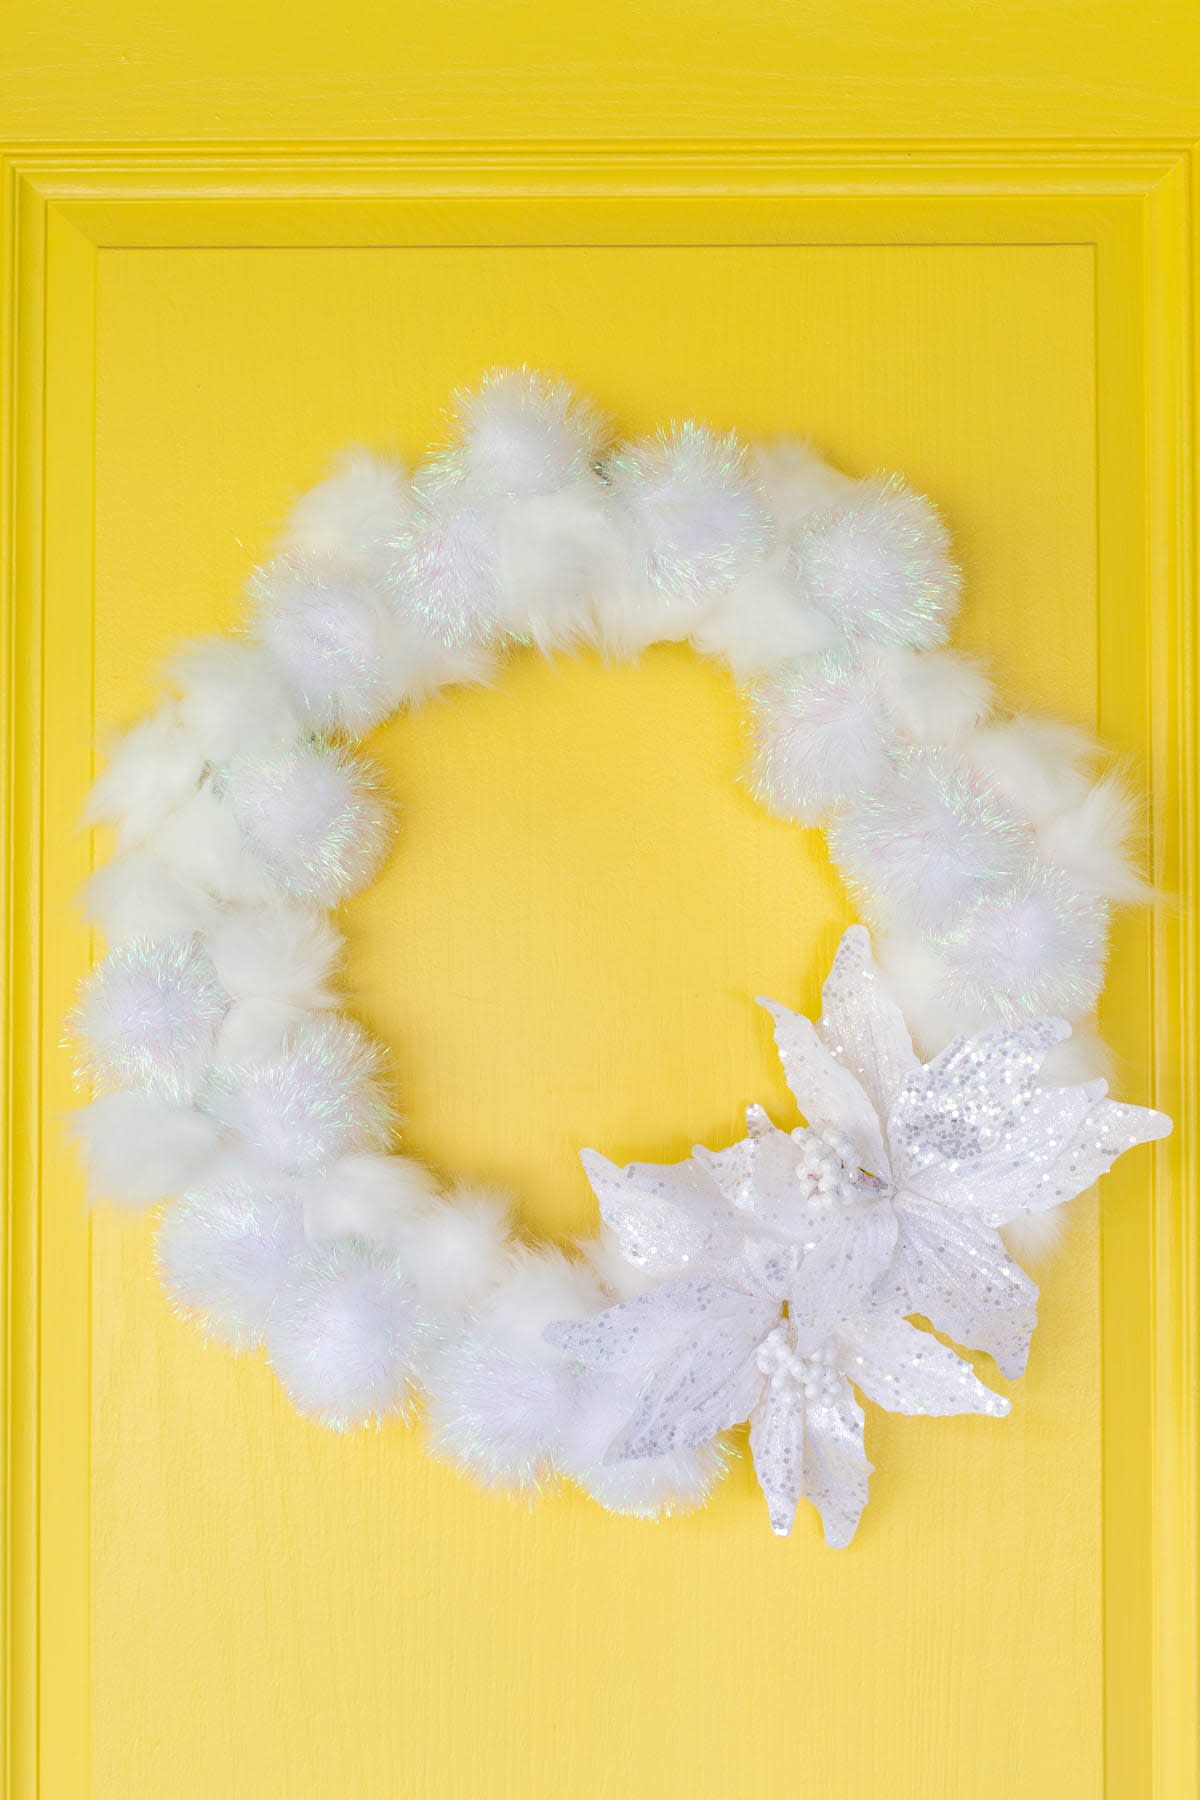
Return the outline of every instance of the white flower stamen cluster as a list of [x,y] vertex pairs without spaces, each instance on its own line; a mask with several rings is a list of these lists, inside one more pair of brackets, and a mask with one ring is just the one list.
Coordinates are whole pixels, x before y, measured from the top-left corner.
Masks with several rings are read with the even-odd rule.
[[[340,938],[327,913],[370,882],[386,852],[393,814],[354,742],[392,713],[450,684],[487,679],[512,646],[631,655],[664,639],[725,659],[754,704],[756,791],[780,815],[830,826],[837,859],[882,939],[886,974],[926,1052],[992,1019],[1022,1020],[1049,1004],[1073,1020],[1088,1013],[1100,985],[1108,905],[1142,897],[1125,851],[1132,809],[1080,734],[1044,721],[996,717],[987,674],[944,646],[961,588],[944,523],[898,477],[852,480],[799,442],[754,449],[691,421],[635,444],[613,445],[600,418],[563,384],[524,370],[498,372],[456,402],[454,443],[413,474],[359,451],[296,505],[276,554],[251,576],[249,634],[192,646],[171,665],[174,695],[113,745],[87,816],[115,827],[116,857],[88,883],[86,907],[111,949],[86,984],[75,1021],[83,1071],[105,1089],[75,1117],[95,1195],[135,1208],[164,1204],[159,1266],[174,1303],[240,1349],[261,1344],[298,1408],[336,1429],[403,1410],[413,1389],[425,1391],[434,1447],[500,1485],[563,1472],[617,1511],[659,1513],[701,1500],[721,1468],[719,1431],[664,1426],[654,1370],[595,1372],[545,1333],[638,1300],[671,1258],[672,1200],[651,1181],[640,1228],[591,1242],[576,1260],[519,1243],[500,1195],[445,1186],[396,1150],[395,1121],[376,1046],[336,1008]],[[891,1254],[882,1150],[832,1113],[814,1122],[792,1140],[763,1121],[763,1156],[782,1155],[780,1190],[731,1175],[730,1209],[677,1265],[741,1270],[753,1317],[741,1374],[786,1385],[806,1401],[812,1430],[857,1431],[845,1374],[882,1403],[918,1353],[904,1341],[798,1325],[794,1304],[777,1327],[781,1289],[801,1290],[844,1241],[865,1270]],[[759,1409],[755,1456],[772,1475],[771,1522],[788,1530],[803,1447],[790,1414]],[[690,1297],[715,1329],[732,1303],[720,1283]],[[851,1531],[866,1488],[836,1499],[836,1534]],[[616,1454],[638,1407],[637,1456]],[[940,1368],[946,1388],[968,1393],[956,1371]]]

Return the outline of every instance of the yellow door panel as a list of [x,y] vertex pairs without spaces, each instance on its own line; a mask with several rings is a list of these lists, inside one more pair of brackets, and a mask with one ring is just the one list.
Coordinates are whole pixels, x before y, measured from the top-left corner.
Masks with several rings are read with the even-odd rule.
[[[739,1800],[1100,1796],[1105,1754],[1100,1265],[1096,1204],[1086,1200],[1045,1277],[1042,1325],[1010,1421],[869,1419],[873,1500],[853,1549],[831,1554],[807,1515],[789,1542],[774,1541],[743,1456],[704,1513],[660,1526],[612,1518],[571,1490],[525,1505],[486,1495],[425,1455],[418,1426],[337,1438],[297,1419],[258,1359],[234,1360],[171,1315],[154,1279],[151,1223],[98,1214],[92,1224],[90,1344],[93,1431],[83,1493],[90,1573],[91,1791],[98,1796],[480,1800]],[[1087,243],[855,243],[100,250],[96,270],[94,722],[101,728],[131,717],[156,693],[155,665],[179,638],[234,625],[239,584],[292,496],[353,438],[415,456],[437,431],[448,390],[496,363],[525,362],[566,374],[635,431],[688,414],[759,437],[800,429],[855,472],[897,466],[944,506],[967,571],[961,642],[988,654],[1009,699],[1094,726],[1103,682],[1097,608],[1097,259]],[[495,688],[456,696],[382,729],[371,745],[402,805],[397,850],[381,882],[347,910],[348,978],[360,1014],[391,1046],[411,1147],[441,1169],[510,1186],[531,1229],[568,1236],[594,1221],[577,1148],[662,1159],[731,1137],[749,1100],[791,1117],[755,993],[809,1007],[846,907],[820,840],[767,819],[738,784],[744,741],[732,684],[683,649],[659,649],[634,667],[518,656]],[[1128,1097],[1145,1099],[1133,982],[1109,1029],[1129,1056]],[[79,586],[75,630],[88,634],[90,593]]]

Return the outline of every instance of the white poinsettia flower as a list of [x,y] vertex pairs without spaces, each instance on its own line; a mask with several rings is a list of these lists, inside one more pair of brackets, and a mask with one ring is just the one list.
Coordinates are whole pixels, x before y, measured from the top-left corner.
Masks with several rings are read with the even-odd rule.
[[[636,1399],[608,1455],[612,1461],[696,1446],[749,1417],[754,1458],[777,1531],[787,1531],[801,1493],[819,1504],[830,1543],[847,1543],[866,1496],[860,1414],[847,1381],[892,1411],[1000,1413],[1008,1409],[954,1353],[904,1321],[919,1312],[958,1343],[991,1352],[1004,1374],[1021,1373],[1035,1319],[1036,1286],[1007,1253],[996,1227],[1016,1217],[1059,1204],[1090,1186],[1124,1149],[1170,1131],[1164,1114],[1108,1101],[1104,1082],[1057,1088],[1037,1085],[1043,1057],[1070,1029],[1059,1021],[1035,1020],[956,1040],[926,1066],[919,1062],[899,1011],[881,989],[865,929],[847,930],[827,981],[818,1025],[769,1002],[783,1066],[809,1128],[785,1134],[752,1107],[747,1137],[724,1151],[697,1150],[684,1164],[617,1167],[590,1150],[582,1159],[625,1259],[662,1283],[589,1321],[549,1326],[547,1338],[580,1363],[614,1372]],[[830,1371],[818,1393],[809,1393],[815,1368]]]

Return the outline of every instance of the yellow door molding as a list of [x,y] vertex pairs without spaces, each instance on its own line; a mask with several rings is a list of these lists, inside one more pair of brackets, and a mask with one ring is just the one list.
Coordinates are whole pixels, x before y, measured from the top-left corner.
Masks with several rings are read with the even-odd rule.
[[70,1084],[58,1047],[61,1018],[90,947],[83,927],[44,934],[44,897],[72,889],[87,870],[86,844],[46,825],[71,815],[88,777],[77,720],[90,714],[91,646],[76,625],[92,579],[96,254],[107,249],[402,244],[1068,244],[1088,246],[1095,263],[1100,730],[1147,771],[1153,875],[1169,902],[1120,930],[1109,1004],[1150,993],[1142,1053],[1153,1089],[1135,1096],[1175,1114],[1178,1134],[1156,1153],[1151,1207],[1116,1177],[1106,1188],[1102,1225],[1102,1295],[1106,1790],[1116,1800],[1177,1800],[1200,1789],[1197,1749],[1197,1208],[1200,1111],[1196,1106],[1197,831],[1195,488],[1197,205],[1198,151],[1187,141],[976,142],[891,139],[883,143],[670,143],[231,146],[22,146],[3,158],[3,459],[5,802],[6,1438],[7,1773],[11,1794],[81,1795],[87,1787],[87,1519],[89,1274],[87,1224],[43,1189]]

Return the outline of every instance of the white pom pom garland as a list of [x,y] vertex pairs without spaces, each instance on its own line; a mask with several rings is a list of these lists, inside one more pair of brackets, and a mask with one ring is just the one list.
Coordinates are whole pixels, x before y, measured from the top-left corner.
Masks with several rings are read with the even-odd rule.
[[1100,993],[1109,907],[1147,897],[1126,847],[1136,819],[1122,786],[1093,772],[1098,752],[1073,728],[1032,718],[995,718],[987,672],[943,646],[961,590],[945,527],[930,503],[895,477],[853,481],[800,442],[750,449],[695,422],[613,449],[601,419],[563,384],[526,370],[499,372],[453,403],[453,443],[411,478],[385,460],[354,450],[293,510],[277,554],[250,579],[253,641],[194,644],[171,665],[176,697],[114,744],[87,816],[115,827],[118,858],[90,880],[85,904],[114,947],[85,983],[74,1022],[88,1074],[110,1088],[76,1116],[94,1194],[134,1208],[166,1201],[157,1243],[162,1278],[174,1303],[238,1349],[265,1342],[268,1359],[299,1410],[336,1430],[403,1410],[417,1387],[426,1391],[433,1446],[492,1486],[519,1488],[559,1473],[614,1511],[654,1515],[700,1503],[723,1468],[721,1440],[634,1461],[609,1455],[632,1398],[550,1348],[542,1327],[636,1298],[646,1283],[602,1233],[579,1261],[516,1241],[506,1198],[488,1189],[449,1188],[394,1150],[395,1121],[377,1047],[334,1007],[340,938],[324,913],[372,879],[387,849],[392,808],[349,746],[390,714],[447,683],[488,679],[506,647],[591,644],[624,655],[659,640],[689,640],[749,685],[755,794],[780,816],[828,828],[833,855],[880,939],[881,965],[920,1046],[930,1052],[983,1023],[1049,1014],[1083,1020]]

